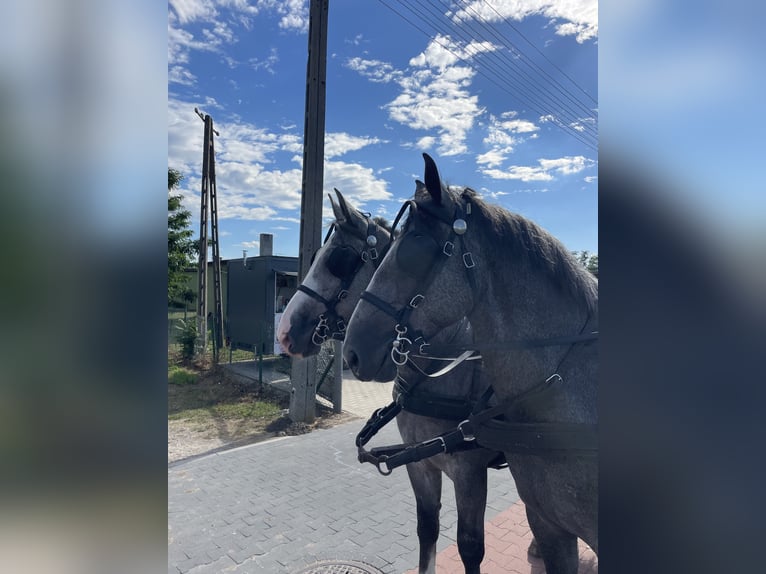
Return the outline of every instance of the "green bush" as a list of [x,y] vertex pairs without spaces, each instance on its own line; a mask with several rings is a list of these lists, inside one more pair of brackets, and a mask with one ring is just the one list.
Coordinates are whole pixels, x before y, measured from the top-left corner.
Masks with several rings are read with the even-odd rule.
[[181,344],[181,350],[182,360],[191,361],[194,357],[195,353],[195,349],[198,333],[196,322],[196,318],[186,320],[180,319],[178,322],[177,329],[181,332],[177,337],[178,342]]

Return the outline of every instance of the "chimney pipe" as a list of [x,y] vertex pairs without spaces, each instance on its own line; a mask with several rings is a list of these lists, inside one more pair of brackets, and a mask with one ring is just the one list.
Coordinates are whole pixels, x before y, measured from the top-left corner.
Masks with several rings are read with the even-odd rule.
[[260,233],[260,250],[259,252],[260,256],[269,256],[273,255],[273,234]]

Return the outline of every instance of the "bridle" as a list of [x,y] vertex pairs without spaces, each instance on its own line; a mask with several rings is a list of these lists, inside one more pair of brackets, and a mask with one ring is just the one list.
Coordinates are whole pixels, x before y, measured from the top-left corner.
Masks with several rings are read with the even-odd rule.
[[[371,264],[376,270],[382,258],[378,251],[378,241],[377,234],[379,227],[371,218],[369,214],[360,213],[367,223],[366,233],[352,226],[342,228],[341,233],[349,233],[365,241],[365,247],[360,251],[349,245],[336,246],[329,256],[327,266],[330,273],[340,280],[340,284],[333,296],[326,298],[304,284],[299,285],[297,289],[324,305],[324,312],[320,314],[312,336],[312,343],[319,346],[329,339],[344,340],[347,322],[337,313],[336,306],[350,294],[348,290],[364,264]],[[323,245],[327,244],[333,234],[338,232],[340,221],[332,223],[323,241]],[[382,248],[387,249],[391,241]]]
[[[362,292],[360,299],[366,301],[394,319],[396,336],[391,349],[391,357],[396,366],[402,366],[409,361],[417,368],[416,364],[409,359],[412,349],[417,348],[420,356],[427,357],[426,350],[429,346],[422,331],[413,328],[410,322],[411,315],[425,299],[425,294],[437,275],[438,267],[444,264],[456,254],[456,245],[459,249],[469,284],[476,291],[476,279],[473,273],[475,263],[472,253],[466,249],[463,237],[468,228],[468,220],[471,214],[471,206],[470,197],[467,191],[461,194],[460,201],[450,215],[443,209],[434,209],[427,204],[409,200],[405,202],[397,215],[392,228],[392,240],[388,248],[396,241],[400,243],[396,254],[397,262],[405,271],[422,277],[416,289],[408,298],[408,303],[398,309],[376,295],[366,290]],[[450,232],[443,244],[430,234],[419,234],[411,230],[394,239],[394,233],[400,220],[408,209],[412,215],[422,211],[449,227]],[[471,357],[473,350],[466,350],[447,367],[427,376],[438,377],[448,372],[465,360],[481,358],[477,356]],[[430,355],[430,359],[441,359]]]

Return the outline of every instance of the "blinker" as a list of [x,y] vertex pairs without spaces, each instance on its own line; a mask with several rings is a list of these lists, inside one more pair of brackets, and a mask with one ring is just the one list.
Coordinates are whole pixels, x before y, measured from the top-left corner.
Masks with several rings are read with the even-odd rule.
[[367,246],[374,247],[377,245],[377,237],[373,235],[369,235],[366,239]]
[[339,246],[332,250],[327,261],[327,268],[331,274],[340,279],[344,279],[351,276],[356,273],[357,269],[362,261],[359,253],[350,246]]
[[457,218],[453,223],[453,231],[458,235],[462,235],[466,233],[467,229],[467,224],[465,220],[461,218]]

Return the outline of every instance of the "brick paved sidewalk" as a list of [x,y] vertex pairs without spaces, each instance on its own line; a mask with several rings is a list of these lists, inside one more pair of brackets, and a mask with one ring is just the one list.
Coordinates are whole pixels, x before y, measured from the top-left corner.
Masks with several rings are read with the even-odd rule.
[[[523,503],[519,501],[490,521],[485,523],[485,556],[481,566],[481,574],[501,574],[514,573],[523,574],[546,574],[542,560],[527,556],[527,549],[532,539],[532,535],[528,525]],[[439,574],[464,574],[464,569],[458,553],[457,544],[452,544],[437,555],[436,569]],[[578,574],[598,574],[598,561],[594,552],[584,543],[579,541],[580,559]],[[413,568],[405,574],[417,574],[417,568]]]

